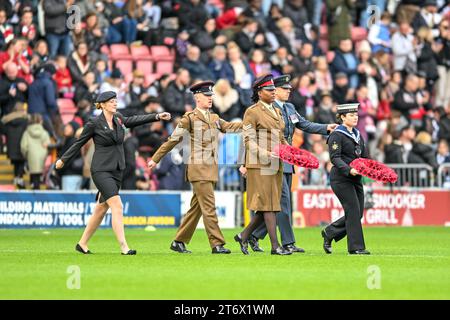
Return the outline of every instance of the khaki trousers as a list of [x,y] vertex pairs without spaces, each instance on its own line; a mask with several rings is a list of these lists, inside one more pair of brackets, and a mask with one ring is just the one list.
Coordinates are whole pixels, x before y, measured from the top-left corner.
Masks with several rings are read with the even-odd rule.
[[199,181],[195,182],[192,182],[193,188],[193,194],[189,211],[186,214],[176,234],[175,240],[180,242],[189,243],[197,226],[200,217],[203,216],[203,220],[205,228],[211,248],[212,248],[218,245],[224,245],[225,241],[222,233],[219,227],[215,204],[214,190],[215,182],[209,181]]

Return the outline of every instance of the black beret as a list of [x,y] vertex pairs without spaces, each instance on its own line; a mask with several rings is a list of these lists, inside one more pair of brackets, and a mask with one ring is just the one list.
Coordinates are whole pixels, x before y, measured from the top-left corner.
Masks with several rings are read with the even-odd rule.
[[276,77],[273,79],[275,87],[280,87],[286,89],[292,89],[292,87],[290,83],[291,77],[288,75],[282,75],[277,77]]
[[106,102],[114,98],[116,98],[117,95],[116,94],[114,91],[106,91],[100,94],[99,94],[96,100],[97,103],[101,103]]
[[252,88],[253,86],[253,90],[259,90],[263,89],[270,90],[275,90],[275,88],[272,74],[267,74],[257,78],[254,82]]
[[198,83],[190,87],[190,91],[194,94],[201,93],[207,96],[211,96],[214,94],[213,90],[214,82],[212,81],[206,81]]

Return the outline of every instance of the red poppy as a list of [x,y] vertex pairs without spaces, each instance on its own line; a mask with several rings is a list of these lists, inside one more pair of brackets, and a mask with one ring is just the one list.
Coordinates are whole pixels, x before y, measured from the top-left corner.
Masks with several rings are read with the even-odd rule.
[[317,169],[319,166],[319,161],[314,155],[307,151],[296,148],[289,145],[278,145],[273,150],[278,156],[282,160],[287,163],[301,167],[312,169]]
[[356,169],[358,173],[371,179],[385,183],[395,183],[398,177],[394,170],[383,164],[375,160],[364,158],[357,158],[350,163],[350,167]]

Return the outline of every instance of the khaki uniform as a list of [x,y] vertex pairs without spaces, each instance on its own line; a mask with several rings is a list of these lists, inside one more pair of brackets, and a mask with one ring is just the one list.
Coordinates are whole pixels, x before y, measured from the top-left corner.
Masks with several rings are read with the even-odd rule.
[[172,150],[174,146],[181,142],[184,138],[190,137],[190,150],[189,161],[186,167],[186,179],[192,183],[193,187],[193,195],[190,208],[183,220],[176,235],[175,240],[186,243],[190,242],[199,220],[202,215],[205,227],[211,247],[225,244],[224,238],[218,224],[215,205],[214,190],[215,184],[218,180],[218,137],[219,131],[224,133],[229,132],[238,132],[242,130],[242,123],[238,122],[234,123],[228,122],[222,119],[216,114],[209,113],[209,121],[198,108],[193,111],[184,114],[169,140],[162,145],[157,151],[151,159],[158,164],[162,157]]
[[281,199],[283,169],[281,160],[271,157],[271,153],[274,147],[279,144],[287,144],[284,135],[284,129],[285,125],[282,116],[281,111],[276,108],[269,110],[268,106],[260,101],[248,108],[244,115],[243,124],[243,129],[246,152],[245,166],[247,170],[247,206],[250,210],[259,211],[272,211],[276,212],[281,211],[280,203]]

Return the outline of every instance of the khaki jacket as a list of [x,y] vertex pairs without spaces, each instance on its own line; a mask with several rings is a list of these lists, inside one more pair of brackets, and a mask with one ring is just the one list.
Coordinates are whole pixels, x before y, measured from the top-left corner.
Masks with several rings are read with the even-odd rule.
[[[169,138],[156,152],[151,159],[157,163],[180,142],[184,139],[190,138],[190,144],[188,150],[190,152],[186,169],[186,179],[191,182],[200,181],[209,181],[218,182],[218,138],[219,132],[225,133],[228,132],[240,132],[242,129],[242,122],[228,122],[222,119],[216,114],[210,113],[209,122],[197,108],[191,112],[185,113],[179,122],[177,127]],[[185,160],[187,155],[184,155]]]
[[284,130],[285,124],[281,112],[278,108],[274,108],[276,115],[268,109],[260,102],[258,102],[247,109],[244,115],[243,124],[243,132],[246,150],[245,165],[246,168],[267,168],[277,166],[277,168],[282,166],[282,162],[270,155],[275,146],[281,144],[287,144],[287,143],[284,137]]

